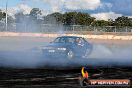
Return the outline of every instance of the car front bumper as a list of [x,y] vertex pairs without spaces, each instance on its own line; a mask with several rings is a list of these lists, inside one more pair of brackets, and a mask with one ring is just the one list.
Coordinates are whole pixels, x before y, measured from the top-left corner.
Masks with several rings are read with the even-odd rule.
[[48,50],[43,50],[43,54],[46,56],[51,57],[62,57],[66,56],[66,50],[54,50],[50,49],[52,50],[48,49],[50,50],[46,49]]

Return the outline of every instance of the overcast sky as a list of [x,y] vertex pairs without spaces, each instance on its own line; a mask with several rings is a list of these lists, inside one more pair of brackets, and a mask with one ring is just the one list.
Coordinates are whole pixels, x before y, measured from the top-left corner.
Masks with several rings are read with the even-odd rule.
[[[86,12],[90,14],[98,19],[108,20],[110,18],[114,19],[118,17],[123,15],[126,16],[132,17],[132,0],[8,0],[8,9],[10,14],[13,14],[19,11],[23,11],[26,14],[28,14],[32,8],[41,8],[39,9],[43,10],[43,14],[45,14],[45,15],[49,13],[55,12],[59,12],[63,13],[69,11],[77,11]],[[4,9],[5,7],[6,0],[0,0],[0,8]]]

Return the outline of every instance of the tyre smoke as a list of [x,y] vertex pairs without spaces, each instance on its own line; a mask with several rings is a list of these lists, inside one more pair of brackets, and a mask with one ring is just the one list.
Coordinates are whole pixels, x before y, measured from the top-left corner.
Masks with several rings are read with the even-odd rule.
[[91,54],[85,58],[75,58],[71,60],[69,60],[65,58],[54,58],[45,57],[42,52],[41,48],[47,44],[49,43],[44,41],[53,41],[53,39],[47,40],[45,40],[49,38],[25,38],[11,38],[6,38],[2,37],[4,38],[0,38],[1,42],[0,47],[0,66],[3,67],[23,68],[34,68],[41,67],[46,68],[51,67],[55,68],[56,67],[62,68],[60,67],[68,67],[93,66],[131,66],[132,58],[131,50],[132,52],[132,46],[125,44],[127,45],[121,45],[97,44],[93,44],[93,50]]

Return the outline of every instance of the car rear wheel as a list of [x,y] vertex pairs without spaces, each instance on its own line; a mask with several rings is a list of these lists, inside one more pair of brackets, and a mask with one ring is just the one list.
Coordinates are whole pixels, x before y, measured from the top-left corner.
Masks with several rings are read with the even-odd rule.
[[74,52],[71,50],[70,49],[67,53],[67,58],[69,59],[73,59],[74,57]]

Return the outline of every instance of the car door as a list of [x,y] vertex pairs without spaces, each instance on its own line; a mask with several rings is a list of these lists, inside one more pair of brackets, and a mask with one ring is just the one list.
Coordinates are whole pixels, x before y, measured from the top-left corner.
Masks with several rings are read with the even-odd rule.
[[83,38],[76,38],[75,47],[74,46],[75,50],[77,56],[81,56],[83,53],[84,55],[84,53],[86,50],[86,46],[85,42]]
[[92,44],[88,42],[83,38],[84,42],[85,42],[84,49],[84,53],[88,55],[92,52],[93,48]]

